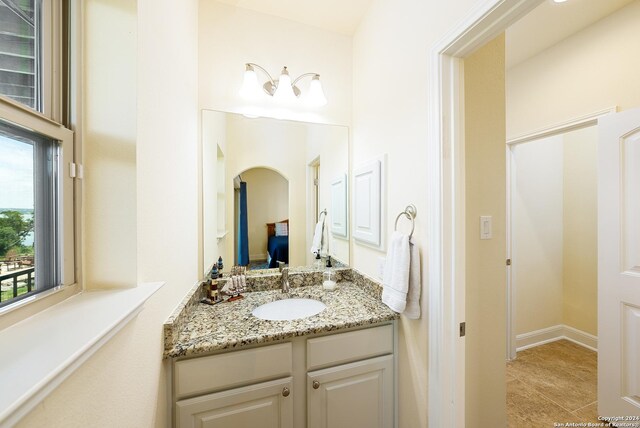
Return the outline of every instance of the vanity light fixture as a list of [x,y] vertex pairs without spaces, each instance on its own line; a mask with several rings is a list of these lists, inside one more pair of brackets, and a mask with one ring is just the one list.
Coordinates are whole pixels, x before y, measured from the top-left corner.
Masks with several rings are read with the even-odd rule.
[[244,98],[255,99],[260,93],[260,86],[256,72],[256,68],[265,73],[268,79],[262,86],[262,90],[273,99],[283,103],[289,103],[295,100],[301,96],[301,90],[295,85],[304,77],[311,76],[311,80],[308,92],[304,98],[309,106],[318,107],[327,104],[327,100],[325,96],[319,79],[320,75],[316,73],[306,73],[299,76],[292,81],[286,66],[284,66],[278,79],[274,80],[267,70],[255,63],[247,63],[244,74],[244,78],[240,93]]

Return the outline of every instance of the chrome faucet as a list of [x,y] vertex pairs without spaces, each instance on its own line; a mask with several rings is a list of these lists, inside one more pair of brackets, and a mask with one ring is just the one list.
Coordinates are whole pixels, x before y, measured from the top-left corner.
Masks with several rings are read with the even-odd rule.
[[288,280],[289,268],[280,266],[281,278],[281,282],[282,292],[285,293],[289,293],[290,289],[289,281]]

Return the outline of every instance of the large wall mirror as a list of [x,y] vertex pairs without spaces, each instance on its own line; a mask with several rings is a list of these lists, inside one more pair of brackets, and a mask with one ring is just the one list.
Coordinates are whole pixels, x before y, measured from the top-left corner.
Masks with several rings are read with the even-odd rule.
[[349,244],[348,205],[349,150],[348,131],[347,127],[261,118],[250,118],[242,115],[203,109],[202,119],[203,265],[206,274],[218,258],[222,256],[226,271],[232,265],[246,266],[251,272],[278,267],[280,262],[292,267],[324,265],[329,255],[335,265],[349,264]]

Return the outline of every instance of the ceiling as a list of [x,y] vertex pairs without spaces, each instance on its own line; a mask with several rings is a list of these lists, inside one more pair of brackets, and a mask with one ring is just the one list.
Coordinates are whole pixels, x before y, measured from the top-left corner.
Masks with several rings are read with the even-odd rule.
[[350,36],[354,34],[362,18],[373,0],[254,0],[218,0],[219,2],[291,20],[326,30],[335,32]]
[[[552,46],[630,3],[637,0],[569,0],[564,3],[555,3],[551,0],[546,0],[538,7],[507,29],[506,48],[506,65],[508,69]],[[350,36],[354,34],[361,20],[373,1],[371,0],[216,0],[222,3],[298,22],[304,24]]]
[[566,38],[616,11],[635,0],[569,0],[564,3],[557,3],[547,0],[508,29],[506,33],[506,68],[508,69],[556,44]]

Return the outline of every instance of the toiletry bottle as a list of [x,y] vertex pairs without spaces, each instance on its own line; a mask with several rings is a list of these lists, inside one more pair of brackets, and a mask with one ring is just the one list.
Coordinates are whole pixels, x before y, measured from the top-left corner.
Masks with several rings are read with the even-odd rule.
[[336,288],[335,273],[329,269],[328,269],[323,272],[323,289],[328,291],[332,291]]
[[331,256],[327,256],[326,266],[327,268],[331,268],[332,267]]

